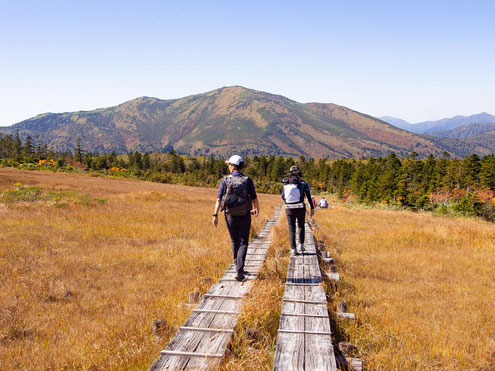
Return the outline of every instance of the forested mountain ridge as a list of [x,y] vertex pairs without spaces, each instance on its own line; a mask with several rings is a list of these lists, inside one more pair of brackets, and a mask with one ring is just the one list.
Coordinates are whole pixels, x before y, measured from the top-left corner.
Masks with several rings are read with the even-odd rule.
[[57,150],[75,149],[78,137],[84,150],[94,152],[115,151],[121,153],[132,151],[158,151],[165,152],[173,148],[179,152],[192,155],[207,154],[225,156],[235,152],[245,155],[261,154],[294,156],[303,155],[316,158],[366,157],[379,156],[394,152],[403,157],[413,151],[423,156],[442,153],[446,148],[429,138],[404,131],[375,118],[335,104],[312,103],[302,104],[279,95],[233,86],[178,99],[164,100],[148,97],[137,98],[114,107],[68,113],[46,113],[5,128],[0,129],[4,134],[14,134],[18,129],[21,137],[35,137]]
[[469,124],[471,125],[461,126],[451,130],[432,133],[430,138],[441,146],[443,146],[449,151],[463,157],[475,153],[482,155],[487,155],[495,152],[495,124]]
[[451,130],[441,131],[434,132],[434,136],[445,138],[466,139],[474,137],[482,134],[485,135],[495,135],[495,120],[494,123],[490,123],[482,124],[474,123],[469,125],[465,125],[459,126]]
[[432,121],[427,121],[413,124],[399,118],[388,116],[378,117],[382,120],[397,127],[419,134],[425,134],[443,137],[438,133],[452,130],[461,126],[467,126],[473,124],[484,124],[495,123],[495,116],[484,112],[468,116],[459,115],[449,118]]

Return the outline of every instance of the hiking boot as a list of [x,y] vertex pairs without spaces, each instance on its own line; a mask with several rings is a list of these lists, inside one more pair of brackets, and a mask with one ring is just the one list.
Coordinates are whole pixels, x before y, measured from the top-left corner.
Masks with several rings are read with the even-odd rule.
[[304,244],[302,243],[301,242],[300,247],[301,252],[304,252],[305,250]]
[[296,249],[292,249],[291,252],[291,256],[295,256],[299,255],[299,254]]
[[240,273],[238,273],[235,277],[236,280],[240,282],[244,281],[246,277],[245,278],[244,274]]

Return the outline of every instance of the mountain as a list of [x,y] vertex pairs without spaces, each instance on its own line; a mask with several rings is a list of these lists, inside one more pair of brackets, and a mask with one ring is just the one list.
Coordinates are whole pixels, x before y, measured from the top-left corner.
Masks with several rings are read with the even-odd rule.
[[466,125],[459,126],[453,129],[444,131],[436,131],[430,134],[438,137],[444,138],[465,139],[470,138],[477,137],[481,135],[491,135],[495,130],[495,119],[493,123],[479,124],[477,123]]
[[481,155],[486,155],[495,153],[495,123],[489,124],[473,124],[460,126],[448,131],[441,131],[430,134],[432,139],[437,145],[445,147],[447,150],[460,156],[465,156],[474,153]]
[[394,126],[401,128],[405,130],[412,131],[410,126],[414,126],[414,125],[402,119],[394,117],[388,116],[383,116],[381,117],[377,117],[381,120]]
[[148,97],[137,98],[114,107],[67,113],[46,113],[5,128],[0,128],[0,132],[11,134],[18,130],[22,136],[38,136],[44,142],[59,150],[73,149],[78,137],[84,151],[107,151],[126,152],[131,150],[146,151],[166,151],[172,148],[179,152],[196,155],[203,154],[226,156],[235,153],[244,154],[303,155],[315,158],[364,157],[385,155],[393,150],[399,155],[408,155],[412,150],[422,155],[441,153],[444,149],[431,139],[402,130],[370,116],[334,104],[312,103],[302,104],[279,95],[233,86],[178,99],[164,100]]
[[419,125],[424,125],[426,129],[425,129],[423,133],[431,134],[440,131],[450,130],[463,125],[467,125],[475,123],[480,124],[495,123],[495,116],[494,116],[484,112],[482,113],[469,116],[457,116],[447,119],[440,120],[436,121],[429,121],[418,124]]
[[480,124],[495,123],[495,116],[484,112],[483,113],[466,116],[457,116],[434,121],[428,121],[412,124],[408,123],[408,122],[397,118],[386,116],[380,118],[382,120],[395,126],[415,133],[436,135],[435,133],[437,132],[450,130],[460,126],[467,125],[475,123]]

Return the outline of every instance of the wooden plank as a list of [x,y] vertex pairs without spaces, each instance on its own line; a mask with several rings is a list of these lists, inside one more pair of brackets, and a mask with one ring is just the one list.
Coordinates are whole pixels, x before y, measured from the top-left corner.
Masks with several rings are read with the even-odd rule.
[[281,313],[281,316],[298,316],[307,317],[324,318],[328,318],[328,315],[322,314],[318,314],[300,313]]
[[[223,352],[229,341],[232,334],[221,332],[180,331],[169,345],[166,350],[183,351],[188,351],[192,350],[199,353],[219,353]],[[229,326],[232,327],[236,324],[234,316],[219,315],[214,315],[206,313],[193,313],[186,321],[184,325],[191,327],[208,327],[212,328]],[[213,361],[209,361],[202,358],[193,358],[165,356],[167,359],[165,366],[169,369],[208,369],[214,366]],[[238,301],[221,299],[205,298],[200,303],[200,307],[204,307],[214,309],[230,310],[234,308],[238,308]],[[219,292],[232,293],[236,291],[235,285],[213,285],[209,292]],[[209,347],[201,347],[205,343],[209,343]]]
[[337,317],[341,319],[355,320],[355,314],[353,313],[345,313],[339,312],[338,314],[337,312]]
[[320,283],[298,283],[290,282],[286,282],[285,285],[288,286],[294,285],[295,286],[320,286]]
[[235,300],[242,299],[243,296],[239,295],[228,295],[210,294],[204,294],[204,297],[207,298],[216,298],[227,299],[231,299]]
[[234,330],[232,329],[212,328],[208,328],[194,327],[181,326],[180,329],[181,330],[190,331],[194,331],[213,332],[220,332],[233,333]]
[[307,334],[305,337],[305,342],[307,351],[305,355],[305,370],[337,370],[337,365],[334,353],[331,336],[327,335],[313,335]]
[[162,350],[159,354],[166,355],[182,356],[191,357],[206,357],[204,358],[212,357],[223,358],[225,354],[211,354],[192,352],[182,352],[176,351]]
[[[239,282],[233,277],[229,277],[231,278],[222,278],[218,281],[223,282]],[[256,276],[248,276],[250,277],[245,277],[245,281],[254,280],[258,277]]]
[[286,302],[300,303],[307,304],[323,305],[327,305],[329,303],[326,301],[315,301],[300,299],[284,298],[283,300]]
[[293,330],[279,329],[278,332],[286,333],[303,334],[323,335],[331,335],[331,332],[317,331],[296,330]]
[[223,314],[227,314],[236,315],[240,313],[237,311],[225,311],[219,310],[201,309],[195,309],[197,308],[193,309],[193,312],[210,313]]
[[326,296],[321,284],[322,280],[316,249],[310,228],[306,224],[305,237],[305,254],[290,257],[286,283],[284,293],[273,370],[336,370],[337,368],[332,343]]
[[277,342],[275,356],[273,370],[280,371],[300,370],[304,370],[304,335],[302,334],[279,333],[277,338]]

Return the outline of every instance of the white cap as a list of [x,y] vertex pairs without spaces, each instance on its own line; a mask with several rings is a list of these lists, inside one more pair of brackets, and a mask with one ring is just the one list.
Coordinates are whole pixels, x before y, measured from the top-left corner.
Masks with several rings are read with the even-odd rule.
[[226,161],[225,161],[226,163],[238,166],[243,161],[242,157],[241,157],[237,155],[233,155]]

